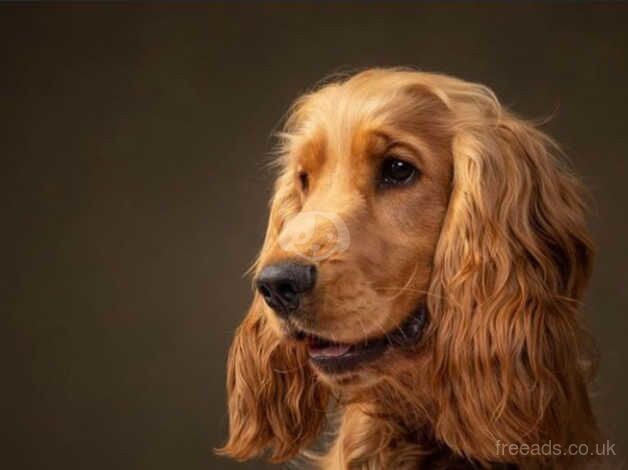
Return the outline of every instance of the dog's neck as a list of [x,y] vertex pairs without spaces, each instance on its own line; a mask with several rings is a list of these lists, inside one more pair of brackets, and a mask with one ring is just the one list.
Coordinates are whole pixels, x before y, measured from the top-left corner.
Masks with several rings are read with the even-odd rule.
[[[320,468],[326,470],[337,470],[351,468],[369,468],[407,470],[420,470],[424,469],[437,470],[466,470],[482,468],[469,459],[455,455],[453,451],[435,439],[432,430],[428,424],[411,428],[395,419],[389,414],[384,414],[373,404],[350,404],[343,408],[335,440],[324,457],[319,463]],[[517,467],[501,465],[490,467],[494,470],[513,470]]]

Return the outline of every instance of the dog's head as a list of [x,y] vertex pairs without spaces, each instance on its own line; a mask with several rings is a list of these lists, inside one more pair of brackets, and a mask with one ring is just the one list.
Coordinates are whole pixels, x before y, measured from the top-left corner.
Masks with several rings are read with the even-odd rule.
[[280,173],[272,203],[266,239],[255,270],[256,294],[250,311],[237,333],[229,358],[230,441],[223,451],[237,458],[248,458],[270,447],[273,461],[286,460],[315,436],[325,416],[329,389],[357,391],[363,397],[374,391],[395,395],[395,407],[417,417],[414,407],[422,409],[436,436],[455,451],[482,460],[498,460],[494,441],[525,442],[550,435],[559,440],[560,419],[573,419],[586,402],[581,361],[585,353],[576,312],[590,270],[591,246],[586,234],[578,185],[550,138],[505,111],[487,88],[445,76],[400,70],[371,70],[320,88],[297,101],[281,135]]

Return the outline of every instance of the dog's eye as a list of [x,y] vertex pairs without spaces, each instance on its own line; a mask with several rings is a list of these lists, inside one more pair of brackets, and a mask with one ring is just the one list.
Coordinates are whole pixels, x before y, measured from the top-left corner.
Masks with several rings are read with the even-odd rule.
[[381,170],[381,184],[385,187],[402,185],[410,183],[416,178],[418,171],[412,164],[394,157],[389,157],[384,160]]
[[309,178],[307,173],[305,172],[300,172],[299,175],[299,179],[303,192],[307,192],[307,191],[309,187]]

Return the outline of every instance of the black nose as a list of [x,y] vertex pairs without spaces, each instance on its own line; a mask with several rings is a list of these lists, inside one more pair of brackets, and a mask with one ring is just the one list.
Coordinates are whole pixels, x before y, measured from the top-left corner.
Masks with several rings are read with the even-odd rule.
[[303,295],[312,290],[316,281],[316,266],[308,264],[301,264],[290,262],[284,262],[265,267],[259,274],[256,280],[256,286],[268,305],[278,314],[284,316],[288,316],[297,310],[300,304]]

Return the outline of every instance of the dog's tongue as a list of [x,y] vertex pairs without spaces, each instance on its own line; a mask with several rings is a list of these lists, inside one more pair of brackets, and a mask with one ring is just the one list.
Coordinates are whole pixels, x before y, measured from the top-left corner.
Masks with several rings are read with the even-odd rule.
[[326,358],[337,357],[341,356],[349,351],[351,345],[348,345],[312,340],[308,342],[309,350],[309,355],[314,358]]

